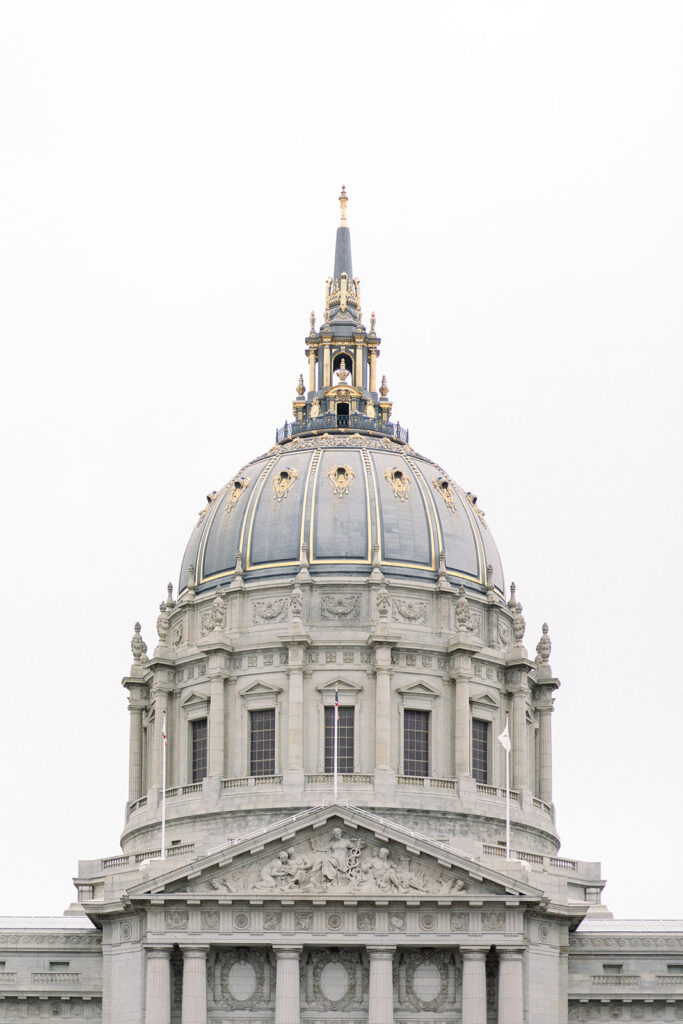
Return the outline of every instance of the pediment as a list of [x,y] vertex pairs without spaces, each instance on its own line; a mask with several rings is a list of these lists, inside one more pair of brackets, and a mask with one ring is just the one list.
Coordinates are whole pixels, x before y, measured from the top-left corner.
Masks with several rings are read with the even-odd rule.
[[336,678],[317,686],[316,689],[322,693],[329,693],[334,694],[335,689],[338,689],[339,693],[357,693],[363,690],[362,685],[357,684],[345,679]]
[[194,706],[205,705],[209,702],[209,695],[193,690],[183,698],[181,703],[183,708],[189,709]]
[[346,384],[339,384],[331,387],[324,392],[325,398],[330,399],[338,398],[342,399],[353,398],[363,398],[362,392],[352,385]]
[[397,692],[405,696],[421,696],[436,697],[440,696],[440,691],[424,681],[418,681],[411,684],[397,688]]
[[470,697],[470,702],[494,709],[499,708],[497,703],[487,692],[480,692]]
[[230,843],[192,865],[152,879],[129,890],[128,896],[153,899],[186,897],[193,899],[271,899],[282,900],[359,899],[385,901],[389,899],[454,901],[511,898],[537,901],[542,895],[539,890],[487,868],[460,852],[360,809],[332,806],[311,810]]
[[261,680],[256,680],[238,691],[241,697],[252,696],[271,695],[275,695],[282,692],[282,687],[275,686],[267,683]]

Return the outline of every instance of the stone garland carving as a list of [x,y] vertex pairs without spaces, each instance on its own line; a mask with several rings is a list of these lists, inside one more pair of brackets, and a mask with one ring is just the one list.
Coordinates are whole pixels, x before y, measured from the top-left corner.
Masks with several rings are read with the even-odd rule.
[[166,927],[175,930],[186,930],[188,926],[189,916],[188,911],[175,910],[171,910],[165,912],[165,921]]
[[505,926],[505,914],[502,912],[487,912],[485,911],[481,913],[482,928],[487,931],[503,931]]
[[357,620],[359,617],[359,612],[360,600],[359,595],[351,595],[347,597],[324,595],[321,602],[322,617],[325,619],[336,619]]
[[251,1010],[269,1007],[273,999],[271,994],[273,971],[269,953],[265,950],[238,948],[226,948],[216,951],[211,957],[212,977],[213,985],[209,991],[214,998],[210,1000],[216,1007],[241,1010]]
[[395,467],[385,469],[384,477],[393,491],[395,496],[403,502],[407,500],[409,494],[411,483],[409,478],[402,469]]
[[481,637],[482,625],[482,617],[481,613],[477,611],[470,612],[470,616],[469,631],[476,637]]
[[330,470],[327,475],[335,495],[342,497],[348,494],[351,486],[356,475],[355,471],[348,465],[335,465]]
[[274,500],[279,503],[286,498],[290,490],[294,485],[299,476],[298,472],[294,467],[289,467],[278,472],[274,478],[272,484],[274,495]]
[[456,513],[455,491],[453,481],[443,475],[441,475],[433,479],[433,485],[437,491],[442,497],[447,508],[452,514]]
[[272,666],[274,663],[274,652],[268,652],[263,655],[263,662],[264,666]]
[[[402,972],[404,983],[398,987],[405,990],[405,1002],[418,1012],[437,1012],[452,1000],[452,991],[455,987],[453,956],[450,951],[432,950],[415,950],[403,951],[399,964],[399,979]],[[436,990],[431,998],[425,998],[426,993]],[[426,973],[429,978],[423,978]]]
[[267,600],[255,600],[252,605],[252,622],[255,624],[281,621],[285,617],[287,602],[287,598],[283,598]]
[[229,486],[225,511],[227,513],[231,513],[242,495],[250,485],[251,478],[242,476],[234,479]]
[[212,630],[212,614],[210,610],[201,612],[200,627],[200,637],[203,638],[207,636]]
[[363,1004],[365,987],[364,983],[364,964],[361,951],[356,949],[341,950],[316,950],[311,952],[305,965],[306,988],[310,994],[306,1002],[309,1007],[314,1009],[340,1011]]
[[506,648],[510,645],[511,635],[510,628],[507,622],[499,618],[498,625],[498,636],[501,647]]
[[[288,893],[315,893],[341,890],[379,893],[440,892],[446,894],[466,891],[466,884],[449,872],[418,868],[413,859],[406,857],[397,861],[386,847],[368,846],[357,836],[345,836],[340,828],[334,828],[325,842],[320,836],[309,839],[309,848],[291,847],[281,849],[276,856],[240,867],[224,877],[213,878],[210,882],[211,888],[218,892],[236,893],[250,891]],[[236,928],[248,928],[249,914],[236,914],[233,922]]]
[[426,624],[428,608],[427,602],[423,601],[407,599],[394,598],[392,602],[392,610],[394,617],[401,621],[413,624]]

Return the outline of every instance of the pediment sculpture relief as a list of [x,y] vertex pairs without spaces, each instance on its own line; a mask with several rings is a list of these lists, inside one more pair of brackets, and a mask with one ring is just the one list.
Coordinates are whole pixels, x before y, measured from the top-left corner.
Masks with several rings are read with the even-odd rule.
[[450,871],[441,871],[420,865],[413,858],[396,856],[387,847],[366,841],[357,835],[345,835],[340,828],[334,828],[328,837],[312,837],[307,843],[282,848],[278,853],[236,868],[224,876],[211,878],[209,885],[215,892],[236,893],[246,892],[315,894],[342,892],[362,892],[384,894],[432,893],[449,894],[465,891],[467,885]]

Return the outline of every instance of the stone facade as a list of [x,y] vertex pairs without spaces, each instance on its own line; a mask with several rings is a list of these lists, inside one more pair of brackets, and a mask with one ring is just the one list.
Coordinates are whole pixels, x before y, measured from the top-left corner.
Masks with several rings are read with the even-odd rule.
[[[563,1024],[568,1020],[683,1020],[683,922],[615,922],[601,902],[601,865],[561,856],[552,795],[552,714],[559,681],[552,671],[550,630],[545,624],[533,658],[524,645],[525,621],[514,583],[506,588],[500,558],[478,499],[409,445],[407,431],[391,421],[386,379],[377,387],[378,336],[362,324],[359,283],[352,273],[348,227],[338,231],[334,276],[325,287],[325,321],[306,338],[310,389],[299,379],[293,422],[278,430],[276,447],[237,472],[221,491],[208,496],[186,548],[177,598],[170,584],[157,619],[158,642],[150,653],[137,623],[131,640],[132,664],[124,680],[130,714],[129,789],[120,853],[78,865],[77,902],[63,919],[0,919],[0,1022],[72,1018],[121,1024]],[[510,763],[499,735],[509,735]]]

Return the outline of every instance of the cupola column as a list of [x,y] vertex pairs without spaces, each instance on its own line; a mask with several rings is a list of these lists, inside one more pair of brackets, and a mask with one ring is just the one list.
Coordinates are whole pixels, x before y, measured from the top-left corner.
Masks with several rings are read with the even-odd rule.
[[455,748],[454,755],[456,776],[470,775],[470,715],[469,692],[469,676],[461,674],[455,676],[455,717],[454,740]]
[[376,365],[377,353],[376,348],[371,347],[368,354],[369,360],[369,390],[372,394],[377,391],[376,376]]
[[209,747],[209,776],[222,776],[224,771],[225,702],[224,698],[225,684],[223,673],[212,673],[210,679]]
[[460,947],[463,958],[462,993],[462,1024],[486,1024],[487,1019],[485,962],[487,949]]
[[304,679],[305,651],[311,639],[306,635],[281,637],[288,650],[288,682],[287,695],[288,703],[287,726],[287,769],[290,782],[303,784],[304,758]]
[[527,788],[528,784],[527,747],[527,698],[528,690],[525,678],[517,680],[512,691],[512,783],[512,787],[517,790]]
[[368,1024],[390,1024],[394,1021],[393,1004],[393,976],[392,972],[395,947],[368,948],[368,954],[370,963],[369,978]]
[[554,680],[551,686],[536,687],[539,727],[539,745],[538,749],[539,761],[539,798],[548,804],[552,804],[552,713],[554,701],[551,695],[557,684]]
[[143,738],[142,719],[144,705],[134,702],[132,692],[128,707],[130,714],[129,759],[129,801],[134,801],[142,797]]
[[375,771],[376,777],[391,771],[391,650],[398,638],[385,635],[371,637],[369,642],[374,646],[375,686]]
[[300,1024],[300,956],[303,946],[274,946],[276,961],[275,1023],[276,1024]]

